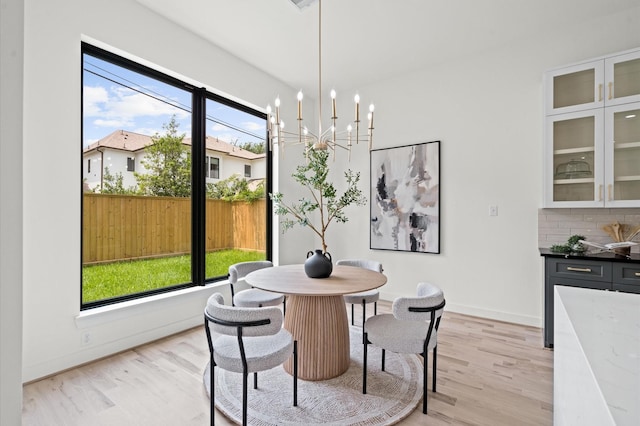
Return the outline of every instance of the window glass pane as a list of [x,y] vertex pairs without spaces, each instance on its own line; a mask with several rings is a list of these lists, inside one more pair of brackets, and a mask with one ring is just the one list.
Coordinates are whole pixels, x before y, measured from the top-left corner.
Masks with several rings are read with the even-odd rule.
[[83,130],[82,153],[83,160],[82,305],[128,297],[135,294],[156,291],[191,283],[191,153],[190,144],[191,122],[191,93],[85,52],[83,56]]
[[588,69],[578,72],[561,75],[554,77],[554,103],[553,107],[557,108],[594,102],[595,73],[595,69]]
[[[212,278],[227,276],[229,265],[243,261],[266,259],[266,200],[265,196],[267,161],[265,151],[266,129],[266,120],[262,118],[213,100],[209,98],[206,103],[207,118],[206,125],[206,155],[210,158],[206,185],[207,189],[206,210],[206,260],[205,277]],[[247,161],[253,166],[253,177],[245,177]]]

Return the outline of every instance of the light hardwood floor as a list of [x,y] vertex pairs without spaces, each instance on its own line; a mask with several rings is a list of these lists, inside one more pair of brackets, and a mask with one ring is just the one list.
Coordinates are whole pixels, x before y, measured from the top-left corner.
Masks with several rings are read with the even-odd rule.
[[[23,386],[23,425],[208,425],[208,399],[202,384],[202,374],[209,357],[203,327],[199,327]],[[419,409],[402,422],[403,426],[432,425],[552,425],[552,382],[553,352],[543,348],[541,329],[445,312],[438,337],[438,391],[435,395],[429,389],[429,413],[425,417]],[[390,312],[390,302],[380,301],[378,313]],[[228,420],[217,412],[216,425],[231,425]],[[356,320],[362,312],[356,307]]]

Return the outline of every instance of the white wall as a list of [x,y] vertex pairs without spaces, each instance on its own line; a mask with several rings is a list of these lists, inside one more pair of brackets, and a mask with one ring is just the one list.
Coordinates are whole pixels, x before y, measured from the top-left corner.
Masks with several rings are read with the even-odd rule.
[[[562,65],[640,46],[640,7],[629,12],[541,34],[534,39],[514,40],[500,50],[483,52],[359,89],[360,95],[373,99],[376,104],[376,149],[441,139],[441,255],[369,250],[367,206],[350,210],[352,221],[346,231],[340,224],[333,226],[328,244],[334,258],[359,256],[377,259],[383,263],[389,282],[381,290],[381,297],[391,300],[400,294],[412,294],[418,281],[431,281],[444,288],[449,310],[538,326],[542,326],[543,276],[538,247],[537,220],[542,191],[543,104],[542,76],[545,70]],[[352,167],[363,172],[368,183],[368,156],[364,154],[352,160]],[[498,217],[489,217],[489,205],[498,205]],[[429,55],[421,49],[416,43],[416,54]],[[351,105],[342,105],[341,110],[351,111]]]
[[[501,50],[486,52],[357,89],[366,104],[371,97],[376,103],[376,147],[388,147],[441,139],[442,254],[434,255],[369,250],[368,207],[350,209],[351,222],[330,228],[329,249],[335,257],[374,257],[383,263],[390,282],[381,290],[384,299],[414,292],[417,281],[430,280],[445,288],[449,309],[540,326],[542,311],[542,278],[537,246],[537,213],[541,198],[542,142],[542,74],[545,69],[592,57],[640,46],[640,6],[636,11],[542,34],[535,39],[513,40]],[[23,161],[33,170],[51,170],[48,179],[59,191],[44,190],[38,174],[24,172],[24,328],[23,379],[27,381],[200,323],[202,306],[211,289],[187,291],[175,298],[158,297],[146,304],[132,303],[116,311],[101,310],[78,317],[80,293],[80,121],[80,41],[84,35],[120,49],[145,60],[261,107],[278,95],[295,100],[295,91],[143,8],[133,0],[100,1],[96,0],[26,0],[25,22],[24,127]],[[295,229],[280,237],[275,257],[282,263],[302,262],[307,251],[318,246],[306,229]],[[292,149],[277,161],[281,168],[276,180],[284,193],[296,197],[302,193],[288,178],[300,155]],[[350,167],[362,172],[364,185],[368,186],[368,153],[355,154]],[[488,205],[499,205],[499,217],[488,217]],[[90,332],[92,342],[85,346],[80,343],[82,333]],[[338,108],[348,112],[352,108],[345,96]],[[339,171],[346,164],[339,158],[334,168]],[[288,123],[296,122],[294,116],[282,117]]]
[[[24,140],[22,156],[14,156],[6,161],[22,158],[25,164],[24,179],[24,319],[23,380],[28,381],[191,327],[201,325],[203,306],[212,289],[186,291],[174,298],[156,297],[145,303],[130,303],[119,309],[100,309],[79,316],[80,291],[81,205],[81,112],[81,41],[94,39],[146,61],[154,67],[188,77],[192,83],[206,86],[222,94],[229,93],[246,102],[263,107],[278,93],[295,98],[294,90],[151,12],[133,0],[115,0],[107,2],[96,0],[25,0]],[[90,344],[81,345],[82,333],[89,333]],[[47,180],[43,182],[41,173],[32,172],[47,170]],[[13,197],[19,201],[19,185]]]
[[22,155],[23,101],[22,97],[23,85],[23,2],[19,0],[3,0],[0,4],[0,199],[0,381],[0,425],[17,425],[21,423],[22,392],[22,296],[22,272],[23,252],[22,229],[23,200],[22,191]]

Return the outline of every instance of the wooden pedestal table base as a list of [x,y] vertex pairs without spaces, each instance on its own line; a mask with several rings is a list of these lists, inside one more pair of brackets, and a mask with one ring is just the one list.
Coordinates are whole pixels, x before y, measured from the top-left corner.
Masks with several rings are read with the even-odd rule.
[[[310,296],[290,295],[287,300],[287,307],[284,326],[298,342],[298,352],[299,364],[298,375],[300,379],[313,381],[330,379],[338,376],[347,371],[350,363],[350,347],[348,322],[343,296]],[[293,374],[293,362],[291,358],[285,364],[284,368],[289,374]]]
[[[298,378],[313,381],[332,379],[346,372],[350,363],[349,327],[343,295],[365,291],[380,287],[386,283],[386,276],[378,272],[352,266],[336,265],[330,277],[322,279],[310,278],[305,274],[303,265],[299,264],[259,269],[247,275],[244,280],[253,287],[287,295],[287,302],[284,326],[298,342]],[[287,361],[284,368],[288,373],[293,374],[293,361]]]

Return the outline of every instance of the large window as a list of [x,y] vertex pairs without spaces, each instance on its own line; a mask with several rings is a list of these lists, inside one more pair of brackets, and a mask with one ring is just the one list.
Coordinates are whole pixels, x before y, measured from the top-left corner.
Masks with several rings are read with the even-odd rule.
[[[266,197],[270,157],[264,152],[266,133],[265,114],[92,46],[82,43],[83,138],[82,143],[82,275],[81,308],[85,309],[227,278],[228,266],[238,261],[270,259],[269,208]],[[244,179],[242,166],[247,158],[261,165],[260,185]],[[207,183],[207,178],[215,176],[217,183]],[[220,171],[221,158],[226,170]]]

